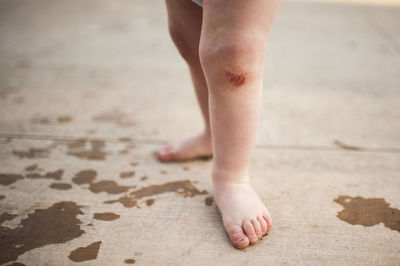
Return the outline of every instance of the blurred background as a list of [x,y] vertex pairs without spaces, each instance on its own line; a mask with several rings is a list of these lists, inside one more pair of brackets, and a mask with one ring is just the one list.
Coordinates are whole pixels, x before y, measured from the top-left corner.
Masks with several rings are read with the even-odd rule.
[[[83,136],[91,132],[106,137],[128,137],[165,141],[189,134],[202,126],[199,112],[187,68],[168,36],[166,12],[163,1],[9,1],[1,0],[0,21],[0,60],[1,134],[67,135]],[[312,1],[286,0],[283,4],[274,25],[270,40],[265,70],[263,115],[258,142],[262,144],[305,145],[331,146],[335,140],[375,148],[387,148],[400,147],[399,99],[400,73],[400,1]]]

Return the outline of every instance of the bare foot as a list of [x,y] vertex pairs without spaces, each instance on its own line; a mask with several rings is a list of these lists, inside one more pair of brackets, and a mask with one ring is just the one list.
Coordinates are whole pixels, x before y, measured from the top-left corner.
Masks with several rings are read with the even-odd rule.
[[201,134],[185,139],[179,142],[173,143],[168,145],[159,151],[157,154],[158,159],[165,162],[172,161],[181,161],[194,159],[204,157],[208,157],[212,156],[212,147],[211,136],[208,134]]
[[256,193],[248,183],[240,183],[228,184],[230,183],[216,184],[214,181],[214,199],[221,213],[225,229],[229,236],[234,246],[239,249],[247,247],[250,243],[254,244],[263,236],[268,232],[272,225],[272,221],[267,209],[261,201]]

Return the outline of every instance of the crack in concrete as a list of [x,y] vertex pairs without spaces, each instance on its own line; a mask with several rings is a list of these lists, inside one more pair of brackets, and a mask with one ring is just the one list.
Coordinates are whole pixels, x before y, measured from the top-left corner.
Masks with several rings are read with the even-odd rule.
[[[400,148],[395,147],[391,148],[383,147],[378,147],[374,148],[357,146],[357,149],[347,149],[337,144],[338,140],[333,140],[334,145],[330,146],[326,145],[312,145],[290,144],[256,144],[255,149],[280,150],[294,150],[317,151],[330,151],[335,152],[339,151],[356,152],[384,153],[400,153]],[[84,137],[78,136],[62,136],[40,135],[17,134],[9,133],[0,133],[0,139],[13,139],[36,140],[43,140],[47,141],[51,140],[60,142],[64,142],[68,143],[72,141],[76,141]],[[164,145],[169,143],[170,141],[159,139],[131,138],[130,143],[140,145]],[[110,143],[121,143],[121,140],[118,138],[102,138],[105,142]],[[85,137],[86,141],[98,139],[98,137],[93,139]],[[124,143],[128,143],[126,140]]]

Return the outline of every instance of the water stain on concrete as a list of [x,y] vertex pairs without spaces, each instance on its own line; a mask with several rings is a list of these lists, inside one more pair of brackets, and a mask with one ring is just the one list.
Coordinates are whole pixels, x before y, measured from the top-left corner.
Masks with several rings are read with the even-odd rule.
[[136,260],[134,259],[126,259],[123,261],[127,264],[135,264],[136,262]]
[[68,190],[72,188],[72,185],[68,183],[52,183],[49,187],[53,189],[62,190]]
[[19,256],[30,250],[52,244],[65,243],[80,236],[84,233],[80,226],[81,222],[76,215],[83,214],[80,209],[82,207],[73,202],[67,201],[69,202],[59,202],[46,209],[37,209],[26,218],[21,221],[18,227],[11,229],[0,225],[1,238],[0,239],[0,264],[1,264],[17,260]]
[[128,171],[126,172],[121,172],[120,175],[121,178],[129,178],[134,176],[135,174],[135,172],[133,171]]
[[371,226],[383,223],[385,227],[387,227],[400,233],[400,210],[394,208],[388,207],[391,205],[382,198],[364,198],[359,196],[355,197],[345,196],[340,196],[333,200],[344,207],[344,209],[337,213],[337,217],[342,220],[350,224],[355,225]]
[[129,164],[132,166],[138,166],[139,164],[139,162],[133,162]]
[[81,159],[94,160],[104,160],[108,154],[109,153],[104,150],[105,146],[105,141],[101,139],[88,140],[84,139],[78,139],[67,144],[68,149],[67,152],[68,155],[76,157]]
[[205,199],[205,205],[208,206],[212,206],[212,205],[214,201],[213,197],[211,196],[207,197]]
[[150,206],[154,204],[155,200],[156,199],[147,199],[145,202],[147,206]]
[[34,165],[30,165],[25,168],[25,172],[26,171],[30,172],[36,170],[38,166],[37,164],[32,164]]
[[0,200],[2,200],[6,198],[5,195],[0,195]]
[[165,170],[160,170],[160,173],[162,174],[166,174],[169,173]]
[[87,140],[83,138],[81,139],[77,139],[66,143],[68,150],[73,149],[81,148],[85,148],[87,141]]
[[144,181],[148,179],[148,176],[143,176],[140,178],[142,182],[143,181]]
[[38,116],[31,119],[31,122],[35,124],[39,124],[44,125],[53,124],[55,121],[56,119],[57,123],[68,123],[72,121],[72,117],[68,115],[61,115],[56,118],[51,118],[43,116]]
[[99,115],[93,117],[93,120],[97,122],[113,123],[114,124],[121,127],[128,127],[133,126],[136,124],[131,120],[131,116],[128,114],[124,113],[118,109],[113,109],[113,110],[99,114]]
[[123,142],[129,142],[133,140],[129,137],[122,137],[118,139],[120,140],[118,141]]
[[197,195],[201,195],[208,194],[208,192],[204,190],[205,191],[200,191],[192,184],[190,180],[179,181],[171,182],[159,185],[153,185],[139,189],[128,194],[115,200],[108,200],[103,203],[110,204],[118,202],[121,203],[124,207],[129,208],[136,206],[138,206],[138,200],[143,198],[161,194],[169,192],[174,192],[184,197],[193,197]]
[[97,174],[97,172],[93,170],[83,170],[79,172],[72,178],[72,182],[79,185],[85,184],[89,184],[96,178]]
[[63,116],[59,116],[57,119],[57,122],[60,123],[68,123],[72,121],[72,117],[68,115],[61,115]]
[[85,247],[80,247],[72,251],[69,256],[70,259],[75,262],[81,262],[85,261],[94,260],[96,259],[102,242],[101,241],[97,241]]
[[60,169],[53,172],[48,172],[44,174],[36,173],[29,173],[25,175],[26,178],[35,179],[48,179],[61,180],[62,176],[64,172],[62,169]]
[[113,221],[119,218],[120,216],[120,215],[110,212],[106,212],[102,213],[94,213],[93,218],[97,220],[108,221]]
[[0,185],[7,186],[15,182],[20,179],[23,179],[23,176],[18,174],[4,173],[0,173]]
[[48,149],[38,148],[30,148],[27,150],[13,150],[13,154],[22,159],[27,158],[31,159],[34,158],[47,158],[49,155],[49,151]]
[[0,217],[0,224],[4,222],[4,221],[8,221],[12,220],[19,215],[10,214],[6,212],[5,212],[1,214]]
[[[9,185],[17,181],[18,180],[25,178],[34,179],[48,179],[61,180],[64,170],[60,169],[53,172],[48,172],[44,174],[42,174],[35,172],[28,172],[25,176],[20,174],[6,173],[0,173],[0,185],[8,186]],[[26,167],[32,169],[33,169],[33,167],[29,166],[31,167]],[[35,168],[36,170],[36,166],[35,164]]]
[[190,170],[190,168],[186,166],[182,168],[184,169],[182,170],[186,171]]
[[94,193],[96,193],[105,192],[109,194],[119,194],[127,191],[132,188],[134,188],[137,186],[124,186],[118,185],[115,181],[111,180],[105,180],[94,183],[91,183],[88,189]]
[[363,149],[359,147],[346,144],[338,140],[334,140],[334,144],[343,149],[347,150],[358,151],[362,150]]
[[77,173],[73,179],[72,177],[72,182],[79,185],[88,184],[89,184],[89,190],[94,193],[96,193],[105,192],[109,194],[119,194],[127,191],[132,188],[134,188],[137,186],[124,186],[120,185],[114,181],[112,180],[104,180],[97,182],[93,182],[97,176],[97,172],[93,170],[84,170]]

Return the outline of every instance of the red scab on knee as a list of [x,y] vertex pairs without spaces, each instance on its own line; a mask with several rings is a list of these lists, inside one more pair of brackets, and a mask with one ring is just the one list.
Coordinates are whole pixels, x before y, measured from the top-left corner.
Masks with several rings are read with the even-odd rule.
[[246,79],[247,73],[240,72],[226,71],[225,70],[225,75],[227,79],[233,86],[238,87],[242,86],[246,81]]

